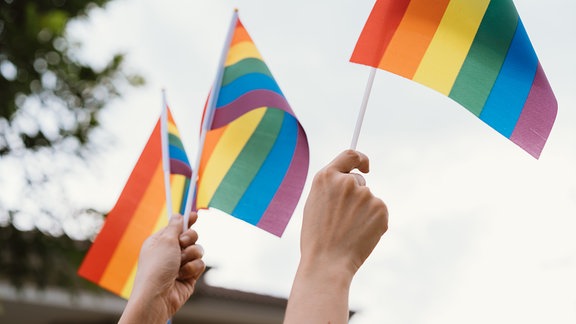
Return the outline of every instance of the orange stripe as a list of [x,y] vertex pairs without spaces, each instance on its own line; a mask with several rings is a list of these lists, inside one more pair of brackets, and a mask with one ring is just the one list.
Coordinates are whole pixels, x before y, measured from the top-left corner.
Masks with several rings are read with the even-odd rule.
[[249,42],[253,42],[251,38],[239,19],[238,19],[236,28],[235,29],[231,43],[230,47],[234,46],[236,44],[247,41]]
[[225,130],[226,130],[227,126],[225,126],[220,128],[209,131],[206,135],[205,141],[200,164],[199,171],[199,175],[198,179],[200,179],[204,173],[205,167],[209,160],[213,152],[213,151]]
[[151,175],[157,166],[161,161],[160,124],[158,121],[155,127],[145,146],[120,195],[114,207],[107,216],[103,227],[86,255],[78,272],[83,277],[97,283],[100,281],[109,261],[112,257],[113,253],[120,241],[125,230],[129,225],[131,217],[138,207],[137,203],[145,193],[145,190],[152,180]]
[[[129,275],[127,279],[123,288],[122,288],[120,296],[126,299],[130,297],[133,288],[136,271],[137,273],[138,264],[136,263],[129,272]],[[158,217],[158,220],[152,231],[153,234],[158,231],[167,225],[168,221],[165,208],[164,207],[161,213],[161,217]]]
[[121,297],[127,300],[128,300],[130,296],[133,289],[135,277],[137,270],[137,263],[132,269],[124,287],[121,291],[120,296]]
[[407,78],[412,79],[436,31],[450,0],[438,0],[434,1],[424,0],[412,0],[409,5],[405,14],[398,28],[380,62],[379,68],[384,69]]
[[159,217],[167,218],[163,213],[165,206],[164,179],[162,166],[160,162],[154,172],[151,182],[145,193],[111,259],[105,271],[99,284],[108,289],[119,294],[121,293],[124,287],[132,269],[137,262],[140,249],[143,242],[152,232],[158,221]]

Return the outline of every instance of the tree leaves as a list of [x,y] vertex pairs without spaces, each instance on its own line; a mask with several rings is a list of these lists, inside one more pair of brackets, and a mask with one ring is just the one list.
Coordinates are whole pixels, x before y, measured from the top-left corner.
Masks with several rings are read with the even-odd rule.
[[[122,92],[129,87],[143,84],[143,77],[124,72],[125,55],[119,53],[113,56],[104,67],[96,68],[77,58],[83,42],[69,38],[67,29],[71,21],[85,18],[92,9],[105,6],[110,0],[73,1],[69,0],[0,0],[0,164],[3,158],[16,157],[20,163],[26,187],[22,192],[21,205],[28,205],[26,211],[22,211],[23,206],[6,206],[0,196],[0,209],[9,210],[12,219],[19,217],[34,217],[41,218],[47,215],[60,221],[69,215],[82,213],[82,210],[67,210],[60,207],[71,205],[64,195],[44,202],[47,188],[58,191],[58,180],[69,168],[68,164],[80,164],[79,160],[88,155],[92,132],[100,126],[99,112],[112,101],[120,97]],[[38,207],[31,211],[31,204]]]

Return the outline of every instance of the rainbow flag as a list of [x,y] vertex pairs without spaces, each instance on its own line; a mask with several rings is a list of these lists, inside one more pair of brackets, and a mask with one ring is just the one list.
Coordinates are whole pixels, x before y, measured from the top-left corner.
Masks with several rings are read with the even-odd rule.
[[[132,290],[140,248],[146,238],[167,224],[166,199],[162,159],[161,129],[159,120],[141,154],[116,204],[107,216],[104,225],[87,253],[78,271],[79,275],[120,296],[127,299]],[[178,210],[183,210],[185,197],[190,183],[191,168],[181,142],[179,134],[170,112],[168,110],[168,126],[170,146],[170,164],[175,166],[170,176],[172,200],[173,206],[177,206]]]
[[[166,189],[171,199],[171,204],[167,207],[168,212],[167,215],[172,213],[172,205],[177,207],[176,213],[185,214],[186,201],[190,185],[190,180],[192,176],[192,168],[182,142],[180,133],[169,109],[164,99],[164,107],[166,115],[166,130],[164,135],[166,142],[162,143],[168,147],[163,149],[164,154],[167,155],[168,167],[164,164],[165,172],[165,177],[169,175],[168,182],[171,184]],[[176,185],[177,191],[173,192],[171,187]],[[167,199],[169,198],[167,194]]]
[[557,111],[557,102],[512,0],[377,0],[356,45],[350,61],[386,70],[429,87],[455,100],[490,126],[536,158],[540,155],[553,125]]
[[174,120],[172,114],[168,110],[168,136],[169,162],[171,174],[179,174],[191,179],[192,171],[191,166],[181,140],[181,137]]
[[309,150],[306,134],[252,40],[235,12],[226,46],[223,55],[222,64],[205,111],[207,129],[200,161],[196,208],[213,207],[229,214],[278,236],[282,235],[298,202],[307,176],[309,161]]

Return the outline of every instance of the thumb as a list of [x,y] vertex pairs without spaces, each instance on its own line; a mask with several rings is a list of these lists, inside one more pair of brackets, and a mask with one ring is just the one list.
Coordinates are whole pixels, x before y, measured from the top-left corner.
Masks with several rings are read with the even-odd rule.
[[171,234],[175,236],[177,236],[181,234],[183,230],[183,224],[182,226],[183,221],[183,217],[179,214],[174,214],[170,217],[168,225],[166,227],[167,231]]
[[368,157],[364,154],[354,150],[346,150],[337,156],[329,165],[329,167],[333,168],[342,173],[348,173],[355,169],[357,169],[366,174],[369,170],[369,161]]

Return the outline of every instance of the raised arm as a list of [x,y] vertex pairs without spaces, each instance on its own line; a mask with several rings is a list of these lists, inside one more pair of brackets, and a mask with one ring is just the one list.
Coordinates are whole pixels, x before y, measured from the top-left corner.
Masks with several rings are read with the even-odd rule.
[[372,194],[366,184],[365,180],[359,173],[351,173],[355,168],[364,173],[369,172],[369,159],[363,154],[350,149],[340,154],[329,164],[317,173],[313,181],[311,190],[305,205],[303,222],[301,232],[301,258],[289,299],[284,324],[327,323],[334,324],[347,323],[349,310],[348,303],[350,284],[355,274],[373,250],[387,229],[388,223],[388,212],[384,202]]
[[[188,299],[192,294],[197,280],[206,268],[202,259],[203,253],[202,247],[196,244],[198,237],[196,230],[190,229],[182,233],[183,217],[179,215],[173,215],[170,220],[168,225],[148,238],[142,246],[138,263],[138,267],[133,290],[119,323],[124,324],[150,324],[154,323],[165,324]],[[198,216],[194,211],[190,216],[189,227],[196,222]]]

